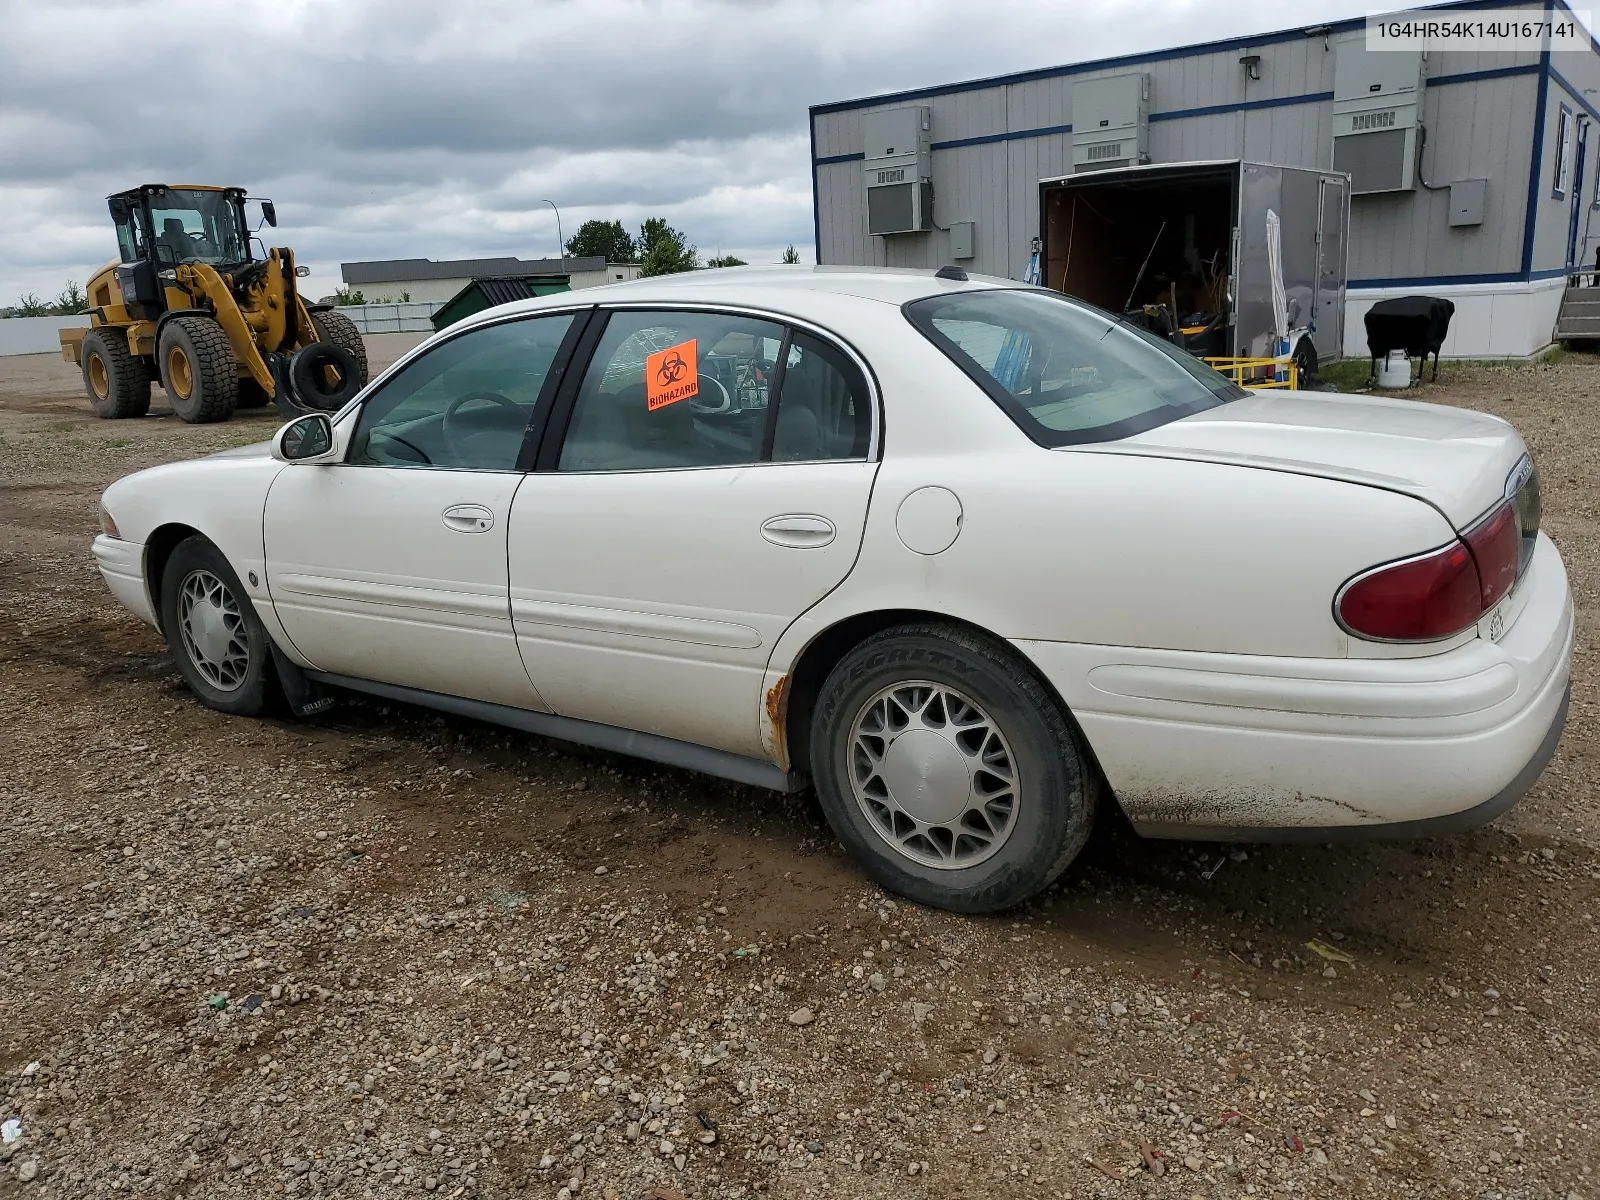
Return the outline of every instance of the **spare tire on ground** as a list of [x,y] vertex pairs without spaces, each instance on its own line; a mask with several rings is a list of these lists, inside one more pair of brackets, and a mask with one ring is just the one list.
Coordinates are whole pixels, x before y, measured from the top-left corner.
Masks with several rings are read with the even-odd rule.
[[364,377],[356,358],[349,350],[333,342],[316,342],[305,346],[294,355],[289,366],[290,381],[299,404],[310,409],[332,411],[341,408],[356,396],[364,384]]
[[363,337],[355,323],[346,315],[336,310],[319,310],[311,313],[311,320],[317,331],[319,341],[340,345],[353,354],[359,367],[360,382],[364,385],[369,377],[369,365]]

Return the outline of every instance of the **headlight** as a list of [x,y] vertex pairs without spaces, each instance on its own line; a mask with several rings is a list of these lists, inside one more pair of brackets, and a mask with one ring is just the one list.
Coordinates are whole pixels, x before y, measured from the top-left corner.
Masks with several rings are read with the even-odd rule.
[[99,521],[102,532],[108,536],[120,539],[120,533],[114,519],[102,503],[98,508]]
[[158,272],[158,278],[165,283],[172,285],[176,285],[176,270],[169,268]]

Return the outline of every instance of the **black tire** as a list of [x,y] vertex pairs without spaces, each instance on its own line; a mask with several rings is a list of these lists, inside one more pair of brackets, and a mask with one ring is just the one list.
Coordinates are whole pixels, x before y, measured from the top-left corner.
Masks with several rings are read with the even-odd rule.
[[1303,391],[1315,386],[1318,377],[1319,361],[1318,353],[1314,344],[1309,336],[1302,336],[1296,344],[1292,357],[1297,369],[1297,387]]
[[273,397],[262,388],[253,377],[239,377],[237,385],[236,409],[253,409],[262,407],[272,402]]
[[363,337],[354,322],[347,316],[334,310],[323,310],[311,314],[320,341],[340,346],[350,353],[356,362],[359,385],[364,387],[369,378],[369,363]]
[[305,346],[295,353],[289,365],[290,380],[297,402],[307,409],[332,412],[341,408],[358,394],[362,386],[359,365],[350,351],[334,342],[316,342]]
[[150,408],[151,377],[145,360],[130,354],[125,330],[113,327],[100,327],[90,331],[83,340],[80,354],[85,387],[95,413],[103,419],[125,419],[145,416]]
[[[954,626],[923,624],[896,627],[871,637],[847,654],[825,680],[812,718],[810,767],[822,808],[837,835],[879,885],[921,903],[962,913],[988,913],[1019,904],[1054,882],[1081,849],[1092,830],[1097,790],[1073,727],[1043,685],[1012,653],[987,637]],[[970,804],[949,828],[907,833],[898,847],[881,828],[913,825],[883,804],[869,817],[870,800],[858,800],[853,774],[859,762],[868,776],[864,792],[889,795],[886,779],[913,759],[888,753],[905,734],[920,728],[936,734],[933,753],[907,776],[919,797],[933,795],[941,765],[967,772],[964,785],[985,804],[1003,804],[1004,774],[1009,766],[1012,799],[1002,825],[990,831],[986,851],[971,819],[978,808]],[[854,735],[858,717],[866,730],[886,691],[920,681],[960,693],[930,701],[908,724],[877,740],[883,754],[876,768],[858,754]],[[943,867],[917,860],[944,854]]]
[[[268,705],[272,679],[271,642],[235,572],[215,544],[196,534],[176,546],[164,566],[161,588],[161,621],[166,640],[181,673],[200,701],[208,707],[233,715],[256,716]],[[201,603],[220,601],[217,617],[223,625],[208,625],[206,614],[198,615],[189,635],[185,636],[185,593],[191,583],[207,593],[199,598]],[[215,661],[206,658],[208,649],[217,656]],[[218,653],[218,641],[225,639],[225,647]]]
[[162,383],[174,412],[186,423],[208,423],[228,420],[236,406],[238,394],[237,367],[231,346],[220,324],[208,314],[174,316],[163,325],[159,339],[157,359],[161,372]]

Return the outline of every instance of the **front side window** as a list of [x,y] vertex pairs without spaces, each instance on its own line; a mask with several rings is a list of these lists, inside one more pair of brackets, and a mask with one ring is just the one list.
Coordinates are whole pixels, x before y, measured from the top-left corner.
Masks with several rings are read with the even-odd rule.
[[1106,441],[1126,437],[1248,394],[1194,357],[1091,306],[1040,290],[992,289],[931,297],[908,304],[905,310],[912,323],[987,392],[1035,442],[1049,446]]
[[239,264],[248,260],[239,208],[227,192],[169,189],[151,197],[151,216],[159,261],[168,266],[193,260],[215,265]]
[[444,342],[410,364],[363,403],[346,461],[355,464],[487,470],[515,470],[529,421],[574,318],[573,314],[557,314],[483,326]]
[[118,242],[120,260],[125,263],[141,262],[146,256],[144,237],[137,212],[128,209],[116,217],[115,226]]
[[769,321],[721,313],[622,310],[612,313],[578,392],[558,461],[558,470],[588,472],[720,466],[752,463],[762,460],[774,376],[785,339],[785,326]]

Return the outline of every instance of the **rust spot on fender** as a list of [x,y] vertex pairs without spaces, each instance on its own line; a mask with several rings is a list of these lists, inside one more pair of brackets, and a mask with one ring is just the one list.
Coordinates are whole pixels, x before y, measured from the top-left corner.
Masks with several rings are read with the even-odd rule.
[[780,767],[787,770],[789,765],[785,724],[786,709],[790,686],[790,676],[785,673],[765,694],[765,710],[772,732],[774,749]]

